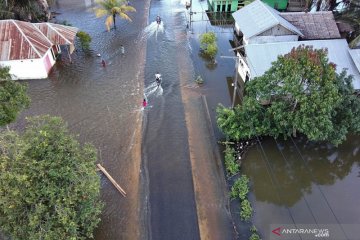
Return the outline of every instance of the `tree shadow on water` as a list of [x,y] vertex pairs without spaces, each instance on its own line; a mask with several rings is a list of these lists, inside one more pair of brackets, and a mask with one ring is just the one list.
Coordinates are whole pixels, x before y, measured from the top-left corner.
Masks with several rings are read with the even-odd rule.
[[[250,177],[252,184],[253,191],[257,201],[267,202],[282,206],[292,207],[303,197],[311,193],[315,190],[314,186],[332,186],[341,193],[341,189],[335,183],[345,178],[351,173],[354,164],[359,165],[360,161],[360,146],[360,138],[351,136],[346,142],[338,147],[325,143],[317,143],[306,140],[306,137],[301,136],[293,140],[291,139],[286,140],[266,138],[262,142],[262,146],[258,146],[250,151],[244,163],[245,174]],[[261,148],[264,148],[265,156]]]

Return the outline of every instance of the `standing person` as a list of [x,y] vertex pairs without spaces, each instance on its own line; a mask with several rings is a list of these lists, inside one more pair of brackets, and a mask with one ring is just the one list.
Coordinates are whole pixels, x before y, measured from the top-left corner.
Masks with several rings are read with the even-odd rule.
[[145,108],[147,106],[147,102],[145,98],[143,100],[143,107]]
[[106,65],[105,60],[103,58],[101,62],[103,67],[107,66]]
[[120,46],[121,54],[124,55],[125,53],[125,49],[123,45]]

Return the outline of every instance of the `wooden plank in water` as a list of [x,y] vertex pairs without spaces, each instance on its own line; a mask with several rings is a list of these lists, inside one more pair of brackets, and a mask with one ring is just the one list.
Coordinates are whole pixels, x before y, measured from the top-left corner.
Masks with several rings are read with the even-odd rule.
[[97,164],[97,166],[104,174],[111,182],[124,197],[126,197],[126,192],[121,188],[119,184],[116,183],[116,182],[105,169],[105,168],[100,165],[102,164]]

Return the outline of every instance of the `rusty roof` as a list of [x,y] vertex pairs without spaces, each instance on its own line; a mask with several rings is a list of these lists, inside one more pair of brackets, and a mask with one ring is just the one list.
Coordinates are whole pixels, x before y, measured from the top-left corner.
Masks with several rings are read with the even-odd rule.
[[0,61],[35,59],[40,58],[54,45],[68,45],[73,44],[77,29],[77,28],[57,24],[47,23],[32,23],[15,20],[0,20]]
[[77,28],[63,25],[50,23],[35,23],[34,25],[38,28],[39,28],[42,33],[55,45],[69,45],[74,43],[75,36],[78,31],[78,29]]
[[336,39],[341,37],[332,12],[330,11],[323,11],[321,12],[288,12],[280,13],[280,16],[292,24],[300,30],[305,36],[301,38],[305,40],[310,40],[314,39],[318,40],[325,39]]

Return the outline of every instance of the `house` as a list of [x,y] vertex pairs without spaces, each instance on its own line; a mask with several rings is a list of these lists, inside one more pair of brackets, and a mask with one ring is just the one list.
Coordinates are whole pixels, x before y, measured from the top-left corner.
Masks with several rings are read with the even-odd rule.
[[235,25],[234,30],[238,44],[244,45],[254,43],[260,43],[288,41],[308,40],[312,39],[316,40],[325,39],[336,39],[341,37],[332,12],[317,12],[313,13],[307,12],[287,12],[281,13],[270,7],[266,4],[259,0],[257,0],[232,14],[235,21]]
[[281,13],[259,0],[255,1],[234,13],[235,25],[234,31],[236,35],[241,37],[242,51],[237,53],[239,58],[238,65],[238,72],[241,78],[246,81],[262,75],[271,67],[271,63],[277,60],[277,56],[289,53],[292,49],[302,45],[312,46],[316,49],[327,49],[329,60],[337,65],[337,71],[341,72],[343,69],[347,69],[349,74],[354,76],[353,84],[355,89],[360,90],[360,59],[359,52],[350,50],[345,39],[342,39],[340,34],[332,12],[321,12],[309,13],[303,12]]
[[47,78],[48,74],[55,63],[57,55],[61,52],[60,47],[62,45],[68,45],[70,53],[74,50],[74,41],[78,28],[50,23],[32,23],[15,20],[9,19],[11,20],[0,20],[0,65],[10,67],[10,74],[12,74],[14,79],[34,79]]
[[346,69],[348,74],[353,75],[353,85],[355,90],[360,90],[360,49],[350,49],[346,40],[344,39],[331,39],[329,40],[316,40],[302,41],[280,42],[257,44],[251,44],[244,46],[246,54],[245,57],[239,55],[241,63],[238,68],[239,74],[243,79],[249,80],[262,75],[271,67],[272,62],[276,61],[279,55],[283,55],[289,53],[293,48],[297,48],[301,45],[311,46],[315,49],[328,49],[328,60],[337,65],[336,69],[339,73],[344,69]]
[[321,11],[319,12],[289,12],[279,13],[279,15],[298,29],[303,35],[299,40],[309,40],[332,39],[337,39],[341,37],[337,24],[331,11]]
[[241,9],[232,14],[235,21],[234,29],[236,36],[242,38],[241,42],[243,45],[255,43],[271,42],[284,41],[297,41],[299,38],[304,36],[303,33],[292,24],[279,15],[280,13],[266,4],[259,0],[255,0],[255,1]]

